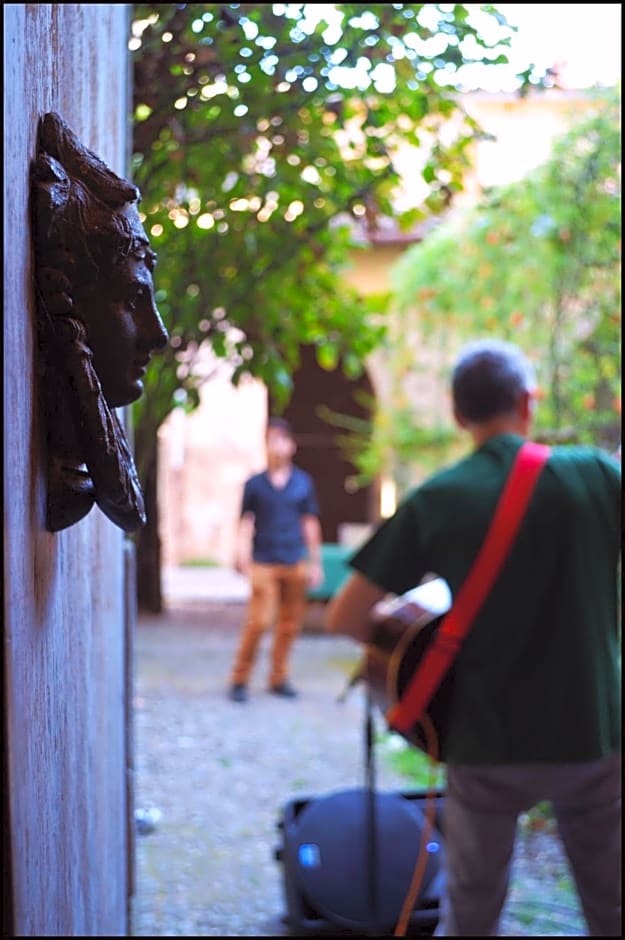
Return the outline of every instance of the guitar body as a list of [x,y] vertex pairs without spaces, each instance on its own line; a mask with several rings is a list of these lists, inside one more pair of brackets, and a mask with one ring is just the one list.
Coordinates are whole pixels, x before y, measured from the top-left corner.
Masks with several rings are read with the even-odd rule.
[[[368,685],[372,701],[385,713],[400,700],[444,618],[440,616],[410,628],[390,618],[386,623],[382,641],[366,646],[360,673]],[[447,731],[447,721],[453,685],[453,666],[435,692],[426,710],[426,715],[429,720],[427,728],[422,721],[418,721],[406,732],[398,732],[410,743],[439,761],[444,760]],[[433,742],[432,731],[435,737]]]

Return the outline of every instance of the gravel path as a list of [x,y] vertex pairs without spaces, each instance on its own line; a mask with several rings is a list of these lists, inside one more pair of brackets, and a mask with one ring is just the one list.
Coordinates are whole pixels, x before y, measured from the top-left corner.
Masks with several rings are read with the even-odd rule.
[[[297,700],[282,700],[265,692],[269,636],[265,637],[250,688],[250,701],[242,705],[228,701],[225,692],[244,607],[241,603],[205,603],[172,608],[161,617],[139,617],[135,639],[134,735],[135,739],[135,801],[137,808],[158,810],[162,815],[153,832],[136,837],[136,889],[132,905],[132,936],[288,936],[282,867],[273,854],[281,839],[276,825],[289,802],[365,785],[364,695],[357,686],[342,704],[336,701],[360,655],[350,640],[307,630],[294,648],[292,680],[301,693]],[[520,841],[512,887],[501,934],[509,936],[576,936],[585,934],[557,837],[536,831]],[[375,757],[377,790],[411,791],[411,783],[394,771],[378,745]]]

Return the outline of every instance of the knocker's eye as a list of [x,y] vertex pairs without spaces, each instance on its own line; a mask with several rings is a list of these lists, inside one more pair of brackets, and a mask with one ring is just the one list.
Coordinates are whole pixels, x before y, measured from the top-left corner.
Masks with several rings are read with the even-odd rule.
[[144,261],[146,266],[152,272],[157,262],[157,254],[147,245],[143,245],[132,251],[132,257],[137,261]]

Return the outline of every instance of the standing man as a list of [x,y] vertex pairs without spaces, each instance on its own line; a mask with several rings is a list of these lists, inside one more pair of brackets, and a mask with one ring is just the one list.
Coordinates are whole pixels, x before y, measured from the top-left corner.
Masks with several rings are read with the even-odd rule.
[[291,699],[298,694],[289,680],[289,657],[293,643],[300,630],[305,612],[307,588],[319,586],[324,578],[321,560],[321,532],[317,498],[312,477],[292,463],[297,444],[285,419],[269,418],[266,435],[267,468],[245,481],[235,561],[236,570],[250,578],[251,592],[244,628],[239,643],[231,676],[229,697],[238,703],[248,699],[247,685],[255,660],[260,638],[274,616],[275,620],[268,691]]
[[[621,476],[618,461],[596,447],[554,446],[540,475],[512,549],[486,601],[476,617],[454,661],[453,695],[447,722],[447,784],[443,815],[447,876],[437,935],[486,937],[497,935],[501,910],[506,898],[518,816],[542,800],[550,801],[571,866],[590,935],[621,937],[621,755],[618,573],[621,538]],[[350,561],[355,572],[330,603],[326,615],[327,629],[368,644],[377,628],[373,607],[389,592],[400,594],[418,584],[429,571],[445,578],[455,598],[484,539],[503,485],[532,422],[534,380],[530,365],[515,345],[483,340],[465,347],[455,364],[451,385],[455,420],[471,436],[472,451],[461,461],[435,474],[411,492]]]

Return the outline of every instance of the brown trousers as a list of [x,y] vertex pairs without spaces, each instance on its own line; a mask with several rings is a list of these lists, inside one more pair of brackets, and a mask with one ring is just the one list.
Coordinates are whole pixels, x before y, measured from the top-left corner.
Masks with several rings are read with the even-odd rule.
[[293,643],[300,631],[306,607],[307,575],[308,563],[303,560],[293,565],[252,563],[250,570],[251,593],[246,614],[246,619],[238,645],[231,677],[232,684],[246,684],[253,668],[262,635],[275,618],[269,677],[269,686],[276,686],[288,678],[289,657]]

